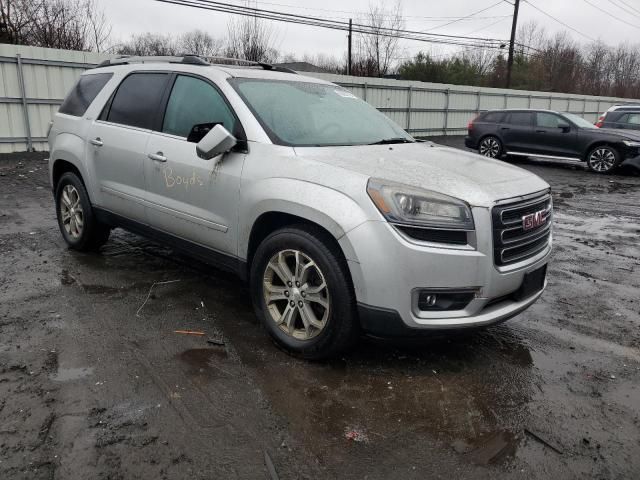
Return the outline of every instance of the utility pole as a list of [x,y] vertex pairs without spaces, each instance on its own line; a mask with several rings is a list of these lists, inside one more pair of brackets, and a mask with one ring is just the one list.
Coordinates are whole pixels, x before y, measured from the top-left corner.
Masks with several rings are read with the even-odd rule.
[[352,19],[349,19],[349,23],[348,44],[348,63],[347,74],[351,76],[352,64]]
[[514,12],[513,17],[511,34],[508,55],[507,67],[506,80],[506,88],[510,88],[512,68],[513,64],[514,46],[516,32],[519,7],[520,0],[514,0]]

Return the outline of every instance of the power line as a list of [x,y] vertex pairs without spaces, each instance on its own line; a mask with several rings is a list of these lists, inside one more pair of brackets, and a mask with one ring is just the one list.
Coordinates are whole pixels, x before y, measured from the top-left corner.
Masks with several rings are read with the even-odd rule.
[[620,2],[632,10],[636,12],[640,13],[640,10],[639,10],[634,7],[630,5],[624,0],[619,0]]
[[[345,22],[270,10],[234,5],[208,0],[154,0],[163,3],[172,4],[238,15],[284,22],[300,24],[337,30],[348,31],[350,25]],[[438,34],[426,34],[422,32],[401,29],[381,28],[373,29],[370,25],[353,24],[352,32],[367,34],[372,34],[389,37],[400,38],[430,43],[465,46],[478,46],[486,48],[499,48],[504,41],[497,39]]]
[[592,3],[588,0],[584,0],[585,2],[594,8],[623,23],[640,30],[640,26],[631,23],[611,13]]
[[[282,3],[266,2],[260,0],[261,5],[277,6],[281,7],[290,8],[308,11],[315,11],[337,13],[347,14],[347,17],[339,16],[325,17],[328,18],[340,18],[345,19],[369,15],[371,12],[363,11],[359,11],[341,10],[302,6]],[[399,17],[406,21],[418,21],[422,22],[426,21],[433,22],[437,22],[455,19],[467,20],[488,19],[497,18],[492,16],[484,17],[467,18],[468,16],[463,17],[457,16],[420,16],[416,15],[406,16],[402,15]],[[380,13],[379,15],[386,17],[397,17],[393,14]]]
[[597,40],[590,36],[574,28],[562,21],[541,9],[535,5],[529,0],[523,0],[523,2],[527,4],[541,13],[550,18],[569,29],[592,41],[596,42]]
[[640,15],[637,13],[635,13],[631,10],[623,5],[621,5],[617,3],[613,0],[608,0],[609,2],[627,14],[633,16],[640,19]]
[[428,33],[436,29],[442,28],[466,19],[467,19],[492,8],[502,3],[505,0],[501,0],[487,7],[460,18],[429,29],[423,32]]

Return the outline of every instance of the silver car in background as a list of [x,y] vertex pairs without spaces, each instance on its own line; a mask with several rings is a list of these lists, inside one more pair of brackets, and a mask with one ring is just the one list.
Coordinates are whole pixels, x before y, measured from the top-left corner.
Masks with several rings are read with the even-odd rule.
[[332,357],[351,347],[363,331],[378,336],[408,336],[431,331],[487,326],[515,316],[537,301],[546,284],[546,267],[551,248],[552,204],[549,185],[528,171],[471,153],[416,140],[378,111],[338,85],[261,65],[214,64],[194,56],[161,58],[143,57],[114,60],[84,73],[57,113],[49,134],[51,181],[61,233],[71,249],[95,250],[107,241],[111,228],[121,227],[181,249],[200,260],[234,272],[249,282],[255,312],[275,342],[290,353],[310,359]]

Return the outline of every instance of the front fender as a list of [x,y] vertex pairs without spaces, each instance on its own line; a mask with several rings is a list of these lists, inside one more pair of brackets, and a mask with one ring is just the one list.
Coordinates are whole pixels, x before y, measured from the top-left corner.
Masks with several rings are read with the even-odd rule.
[[367,214],[356,201],[344,193],[329,187],[301,180],[286,178],[269,178],[255,183],[249,188],[243,190],[242,205],[246,205],[247,209],[240,212],[240,239],[238,247],[238,257],[247,258],[248,246],[250,234],[255,221],[263,214],[273,212],[284,213],[300,217],[319,225],[331,233],[340,244],[343,249],[343,253],[348,260],[357,260],[356,255],[344,234],[369,219]]

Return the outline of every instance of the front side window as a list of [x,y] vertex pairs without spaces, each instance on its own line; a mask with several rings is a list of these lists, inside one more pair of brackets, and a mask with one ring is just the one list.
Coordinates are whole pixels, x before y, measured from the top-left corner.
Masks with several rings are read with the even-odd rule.
[[508,115],[506,123],[522,126],[532,126],[532,120],[533,114],[528,112],[513,112]]
[[279,80],[236,78],[229,81],[233,86],[264,128],[273,143],[281,145],[298,146],[331,146],[413,142],[412,137],[375,108],[356,97],[348,91],[338,86],[318,83]]
[[589,129],[593,129],[598,128],[592,123],[587,121],[583,118],[577,115],[569,113],[561,113],[562,117],[567,120],[568,120],[567,125],[559,125],[562,126],[569,126],[569,122],[570,122],[577,126],[581,128]]
[[98,94],[114,74],[110,73],[98,73],[96,74],[89,74],[81,76],[77,83],[65,99],[59,109],[60,113],[76,116],[82,116]]
[[112,100],[106,119],[107,121],[124,125],[148,129],[152,129],[154,124],[159,104],[160,105],[169,75],[164,73],[133,73],[125,78],[118,88]]
[[536,114],[536,124],[538,127],[549,128],[557,128],[569,126],[568,122],[557,115],[549,113],[540,112]]
[[209,125],[204,128],[211,128],[212,124],[222,124],[229,132],[234,133],[236,126],[236,120],[231,110],[220,93],[210,84],[200,79],[189,76],[179,75],[176,79],[167,105],[162,128],[163,132],[187,138],[195,125]]

